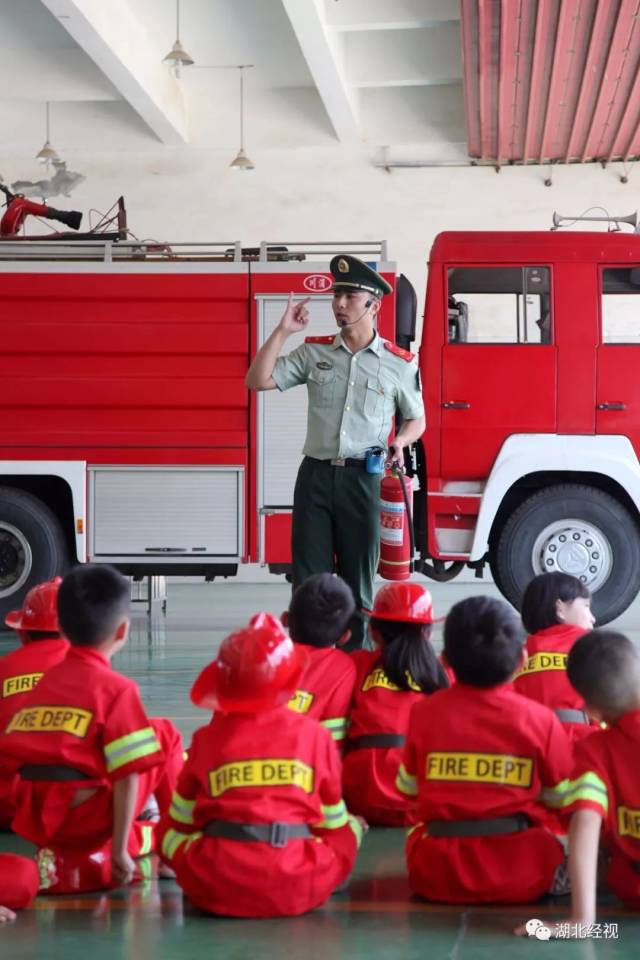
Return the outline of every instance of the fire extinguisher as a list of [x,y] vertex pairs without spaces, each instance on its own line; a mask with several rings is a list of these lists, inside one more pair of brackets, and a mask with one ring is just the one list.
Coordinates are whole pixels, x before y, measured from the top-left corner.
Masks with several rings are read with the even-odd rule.
[[395,581],[408,579],[413,570],[414,538],[412,508],[413,492],[410,478],[405,475],[403,466],[397,461],[384,465],[391,468],[381,481],[380,552],[378,572],[384,579]]

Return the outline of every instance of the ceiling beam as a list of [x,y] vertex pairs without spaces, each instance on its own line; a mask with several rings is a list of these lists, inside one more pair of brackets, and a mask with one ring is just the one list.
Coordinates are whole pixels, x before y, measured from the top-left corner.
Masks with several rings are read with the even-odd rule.
[[282,0],[283,5],[337,137],[342,143],[354,143],[360,141],[354,90],[350,89],[345,80],[340,45],[343,38],[332,34],[327,27],[323,9],[319,0]]
[[[100,69],[161,142],[170,145],[181,145],[187,141],[187,115],[181,86],[162,63],[158,50],[150,44],[147,31],[135,16],[126,0],[55,0],[41,0],[45,6]],[[167,36],[167,51],[174,38]]]

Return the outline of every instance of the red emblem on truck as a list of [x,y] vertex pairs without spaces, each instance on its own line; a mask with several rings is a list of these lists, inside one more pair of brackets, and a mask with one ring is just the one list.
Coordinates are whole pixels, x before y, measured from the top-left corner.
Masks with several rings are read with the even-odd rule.
[[313,274],[304,278],[303,285],[305,289],[315,293],[327,291],[331,288],[333,282],[331,277],[323,274]]

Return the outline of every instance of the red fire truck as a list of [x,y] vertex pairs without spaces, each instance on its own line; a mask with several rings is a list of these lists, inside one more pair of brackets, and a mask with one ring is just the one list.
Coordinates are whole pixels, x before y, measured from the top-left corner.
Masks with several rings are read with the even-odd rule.
[[[312,294],[310,334],[333,332],[328,261],[335,251],[351,251],[371,263],[395,286],[380,314],[380,333],[408,348],[415,331],[415,295],[379,243],[271,244],[245,251],[240,243],[155,245],[98,239],[74,242],[8,241],[0,246],[2,309],[0,320],[0,612],[19,605],[27,588],[78,561],[111,562],[128,574],[233,576],[241,563],[258,562],[280,573],[288,571],[292,493],[306,422],[306,391],[250,395],[242,383],[251,357],[278,321],[290,291],[301,297]],[[618,233],[463,233],[438,235],[431,252],[420,362],[428,427],[412,454],[416,569],[438,580],[450,579],[468,565],[481,577],[486,564],[504,595],[517,605],[527,580],[538,571],[563,570],[576,575],[592,589],[597,620],[605,623],[626,608],[640,588],[640,376],[640,237]]]

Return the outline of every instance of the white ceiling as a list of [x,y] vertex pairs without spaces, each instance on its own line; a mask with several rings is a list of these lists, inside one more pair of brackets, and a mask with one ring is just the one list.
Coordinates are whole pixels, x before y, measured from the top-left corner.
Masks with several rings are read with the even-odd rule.
[[245,141],[249,154],[275,147],[362,145],[367,149],[423,145],[435,160],[466,156],[458,0],[181,0],[181,41],[196,62],[177,82],[161,62],[175,40],[175,0],[0,0],[3,55],[0,61],[0,150],[32,156],[44,140],[45,101],[51,101],[51,140],[61,155],[72,157],[86,151],[144,151],[165,148],[238,148],[238,70],[208,69],[215,66],[251,63],[245,82]]

